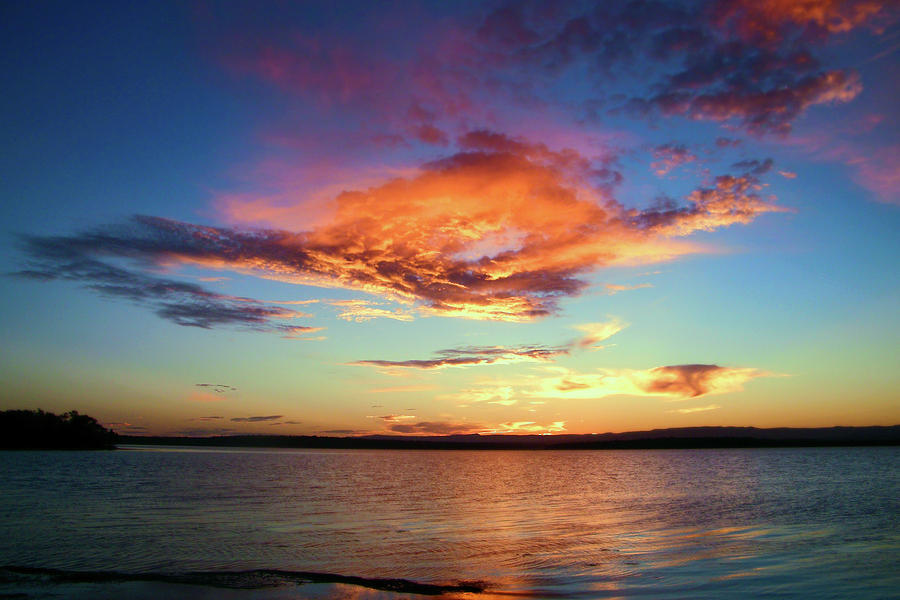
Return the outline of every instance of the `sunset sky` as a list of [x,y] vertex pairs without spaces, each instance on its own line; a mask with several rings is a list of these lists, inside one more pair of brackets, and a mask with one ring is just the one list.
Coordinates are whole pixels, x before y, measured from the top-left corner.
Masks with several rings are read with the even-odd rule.
[[706,425],[778,426],[885,425],[900,423],[900,5],[886,0],[713,0],[708,2],[624,1],[616,2],[4,2],[0,8],[0,104],[2,111],[0,272],[0,408],[77,409],[122,433],[190,435],[233,433],[308,434],[586,433]]

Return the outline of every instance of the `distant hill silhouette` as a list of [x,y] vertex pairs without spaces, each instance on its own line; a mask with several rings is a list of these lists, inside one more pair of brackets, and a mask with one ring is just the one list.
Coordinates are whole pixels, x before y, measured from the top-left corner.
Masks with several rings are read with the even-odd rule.
[[112,449],[117,440],[117,434],[104,428],[92,417],[80,414],[74,410],[58,415],[40,410],[0,410],[0,449]]
[[406,436],[378,435],[355,437],[295,436],[279,435],[245,435],[201,437],[120,436],[119,443],[130,444],[291,448],[482,450],[486,449],[529,450],[725,448],[900,445],[900,425],[890,426],[806,428],[703,427],[663,429],[621,433],[542,435],[484,435]]

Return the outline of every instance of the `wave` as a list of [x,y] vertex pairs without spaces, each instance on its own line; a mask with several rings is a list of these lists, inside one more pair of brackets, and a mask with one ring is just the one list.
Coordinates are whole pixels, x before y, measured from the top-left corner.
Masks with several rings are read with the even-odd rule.
[[30,581],[56,584],[73,583],[99,583],[152,582],[197,585],[234,589],[253,589],[317,583],[354,585],[382,591],[436,596],[451,593],[483,593],[487,584],[479,581],[463,581],[446,584],[426,583],[396,578],[372,578],[326,573],[269,569],[261,569],[241,571],[204,571],[180,573],[129,573],[113,571],[69,571],[56,569],[10,566],[0,566],[0,583],[26,583]]

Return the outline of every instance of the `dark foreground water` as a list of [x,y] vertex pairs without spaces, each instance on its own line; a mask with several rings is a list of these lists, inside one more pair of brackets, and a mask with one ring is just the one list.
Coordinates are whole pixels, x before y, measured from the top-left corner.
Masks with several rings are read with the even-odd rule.
[[424,593],[467,598],[526,596],[541,598],[900,598],[900,448],[849,448],[632,451],[379,451],[133,448],[109,452],[0,452],[0,598],[424,598]]

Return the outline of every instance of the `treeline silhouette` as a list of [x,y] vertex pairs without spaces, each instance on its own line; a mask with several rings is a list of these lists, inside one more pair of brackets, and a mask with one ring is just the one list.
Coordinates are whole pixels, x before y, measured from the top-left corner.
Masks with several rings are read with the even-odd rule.
[[0,448],[5,449],[113,449],[118,437],[116,433],[103,427],[96,419],[87,415],[83,415],[74,410],[58,415],[40,410],[12,410],[0,411]]
[[550,450],[752,448],[837,446],[881,446],[900,445],[900,425],[890,426],[808,428],[704,427],[662,429],[621,433],[538,435],[475,435],[409,436],[375,435],[356,437],[297,436],[281,435],[240,435],[205,437],[145,436],[119,436],[119,444],[153,445],[262,447],[277,448],[390,449],[431,450]]

